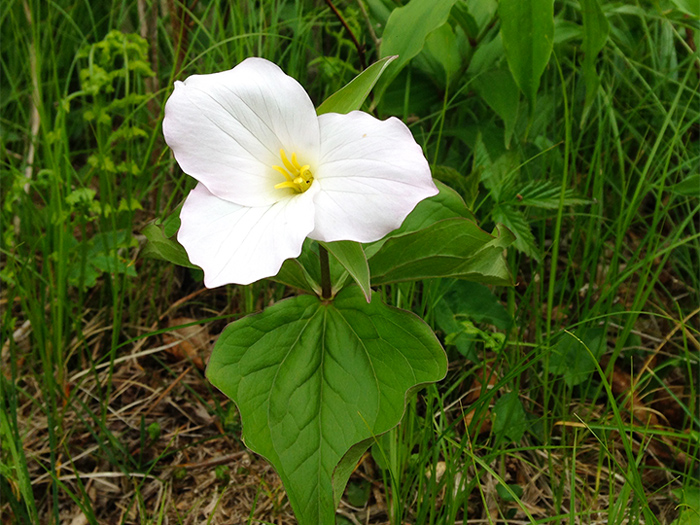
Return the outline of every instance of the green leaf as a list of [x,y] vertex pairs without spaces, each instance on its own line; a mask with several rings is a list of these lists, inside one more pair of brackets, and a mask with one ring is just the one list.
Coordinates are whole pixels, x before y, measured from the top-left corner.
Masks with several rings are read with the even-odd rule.
[[144,228],[142,232],[147,239],[147,242],[140,254],[144,257],[154,258],[170,262],[177,265],[190,268],[199,268],[190,262],[185,249],[176,241],[166,237],[161,227],[154,223],[150,223]]
[[320,294],[321,292],[320,286],[311,278],[300,262],[296,259],[288,259],[283,264],[278,274],[270,279],[279,283],[295,288],[308,291],[313,293]]
[[523,212],[511,206],[503,205],[495,207],[492,212],[493,220],[504,225],[511,231],[515,238],[514,243],[515,248],[535,260],[540,261],[541,257],[533,234]]
[[484,99],[491,109],[504,121],[505,127],[505,145],[508,149],[517,120],[519,103],[519,95],[518,86],[516,85],[510,72],[506,70],[494,70],[483,74],[475,79],[475,87],[480,96]]
[[487,286],[477,283],[465,281],[451,281],[443,298],[455,316],[465,317],[476,322],[490,324],[501,330],[509,330],[513,325],[513,319],[491,290]]
[[551,209],[555,210],[562,206],[570,206],[590,204],[591,200],[576,197],[572,188],[566,188],[563,200],[561,197],[561,185],[554,182],[539,180],[528,182],[525,186],[520,188],[513,200],[513,204],[517,203],[520,206],[527,207],[527,206],[545,209]]
[[501,438],[506,438],[514,442],[519,442],[528,426],[527,416],[520,400],[519,400],[517,391],[511,391],[500,397],[494,406],[493,410],[494,416],[493,431],[495,435]]
[[380,52],[382,57],[398,55],[398,59],[391,64],[386,73],[379,82],[377,91],[381,94],[406,64],[422,50],[426,39],[429,34],[447,22],[452,7],[457,0],[411,0],[408,4],[393,10],[387,22],[382,38]]
[[419,230],[434,223],[447,218],[463,217],[473,219],[473,215],[469,210],[461,196],[453,189],[439,181],[433,179],[439,191],[437,195],[421,201],[402,223],[401,227],[395,230],[382,240],[365,246],[365,252],[368,259],[378,252],[388,239]]
[[371,488],[371,484],[367,480],[363,480],[358,483],[354,482],[347,487],[347,500],[350,505],[360,508],[364,507],[368,503]]
[[317,109],[317,115],[331,112],[345,114],[355,110],[359,110],[363,103],[378,80],[389,64],[398,57],[395,56],[386,56],[370,66],[342,88],[327,98]]
[[700,198],[700,174],[693,174],[687,176],[681,181],[675,184],[669,188],[670,191],[680,195],[691,197]]
[[462,66],[462,57],[459,51],[459,46],[454,31],[449,23],[445,23],[434,31],[430,33],[426,39],[424,53],[429,55],[431,59],[439,64],[438,68],[440,69],[439,76],[444,78],[443,85],[448,85],[455,80]]
[[[596,364],[593,360],[591,352],[597,361],[602,355],[606,348],[605,330],[600,326],[575,332],[576,338],[565,333],[552,349],[549,364],[551,372],[563,376],[566,383],[570,387],[578,385],[590,377],[596,370]],[[585,344],[591,353],[584,348],[581,343]]]
[[249,448],[267,458],[278,471],[300,525],[334,524],[334,509],[349,475],[349,461],[344,461],[343,473],[334,477],[334,468],[348,455],[359,459],[358,449],[369,446],[372,439],[397,425],[404,411],[407,395],[421,384],[440,380],[446,373],[446,357],[436,337],[425,323],[412,313],[386,306],[376,293],[368,304],[359,288],[349,287],[341,291],[332,302],[323,302],[313,296],[304,295],[281,301],[259,314],[246,317],[231,324],[225,329],[214,348],[207,370],[209,380],[236,403],[240,411],[245,442]]
[[439,277],[450,277],[476,281],[489,284],[512,285],[512,280],[503,256],[504,248],[513,243],[514,237],[507,229],[501,228],[495,237],[482,230],[471,220],[464,218],[452,218],[439,221],[421,230],[388,239],[379,251],[369,260],[371,277],[374,285]]
[[444,294],[434,307],[435,321],[445,335],[445,342],[454,345],[461,354],[471,360],[478,362],[480,358],[475,350],[476,342],[481,342],[484,347],[502,348],[502,341],[498,341],[504,334],[493,332],[487,332],[476,327],[473,323],[481,323],[493,325],[500,330],[508,330],[512,327],[513,319],[489,288],[481,284],[462,280],[443,280],[443,286]]
[[480,43],[473,55],[467,70],[469,75],[476,76],[485,72],[492,68],[504,55],[504,49],[503,42],[500,32],[493,37],[493,39],[487,42]]
[[179,229],[181,224],[180,215],[181,210],[183,203],[176,207],[170,215],[163,220],[162,225],[164,235],[169,238],[175,235]]
[[509,502],[514,502],[521,498],[523,494],[524,490],[521,486],[513,484],[504,485],[499,483],[496,487],[496,490],[498,494],[504,501]]
[[364,294],[367,302],[371,302],[371,293],[369,268],[365,254],[361,244],[351,241],[335,241],[337,242],[322,243],[326,248],[341,264],[360,287]]
[[541,76],[549,60],[553,45],[554,24],[553,9],[553,0],[501,0],[499,6],[499,15],[501,19],[501,33],[509,66],[516,82],[525,95],[530,105],[530,115],[534,113],[536,96]]
[[430,198],[421,201],[405,220],[401,227],[391,234],[395,236],[405,233],[419,230],[442,219],[457,217],[473,219],[474,217],[462,198],[455,190],[435,179],[434,181],[440,193]]
[[590,107],[597,93],[600,82],[599,76],[595,66],[598,54],[602,49],[606,43],[609,32],[609,23],[599,4],[598,0],[581,0],[581,6],[583,18],[583,27],[584,31],[583,42],[584,61],[583,62],[583,71],[586,89],[586,94],[582,119],[582,126]]
[[696,525],[700,519],[700,488],[689,486],[681,489],[675,489],[671,492],[682,501],[678,504],[679,513],[678,518],[671,523],[671,525]]
[[478,166],[482,166],[481,180],[485,187],[490,190],[495,201],[501,201],[503,195],[511,188],[519,172],[521,161],[520,152],[513,150],[507,151],[492,161],[487,146],[481,141],[477,142],[478,152],[475,148],[475,167],[477,164],[477,153],[478,155]]
[[454,6],[451,12],[451,15],[453,19],[462,29],[467,37],[471,40],[477,40],[479,35],[479,27],[477,22],[473,15],[470,12],[469,8],[465,2],[457,2]]
[[697,2],[697,0],[671,0],[676,6],[679,10],[695,18],[696,19],[700,19],[700,3]]

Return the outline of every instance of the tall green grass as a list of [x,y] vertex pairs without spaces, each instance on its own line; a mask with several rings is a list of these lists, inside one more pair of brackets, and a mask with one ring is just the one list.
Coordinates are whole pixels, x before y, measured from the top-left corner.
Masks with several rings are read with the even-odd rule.
[[[410,400],[403,423],[377,442],[350,485],[375,489],[357,500],[364,512],[341,506],[344,515],[371,513],[371,523],[461,523],[472,519],[583,523],[666,523],[678,516],[679,491],[698,490],[698,306],[700,298],[697,168],[700,161],[697,20],[644,3],[627,6],[604,4],[612,32],[596,66],[601,80],[591,109],[584,109],[585,89],[576,41],[562,38],[543,80],[533,121],[521,107],[509,150],[492,148],[503,123],[467,82],[449,89],[414,65],[392,86],[376,109],[379,116],[404,116],[439,174],[463,193],[484,228],[508,220],[523,242],[507,254],[518,285],[489,292],[513,320],[509,328],[498,328],[467,309],[457,321],[472,321],[469,359],[460,353],[443,327],[452,366],[446,380]],[[177,504],[197,478],[183,467],[204,450],[227,454],[240,447],[235,410],[213,393],[200,373],[164,359],[162,335],[176,325],[205,320],[214,335],[227,318],[250,313],[289,292],[267,283],[201,293],[196,274],[139,256],[145,223],[171,214],[194,183],[176,167],[160,133],[162,109],[174,80],[229,68],[248,56],[268,57],[301,82],[317,104],[359,72],[357,49],[325,2],[279,0],[199,3],[90,2],[11,0],[0,6],[2,185],[2,374],[0,386],[0,509],[11,523],[61,523],[81,511],[87,523],[159,523],[197,518]],[[393,305],[414,310],[438,327],[447,281],[387,287],[384,294]],[[336,4],[371,58],[377,49],[366,22],[379,34],[394,2],[378,1]],[[263,482],[246,514],[252,516],[274,500],[263,516],[288,516],[277,485],[253,469]],[[190,438],[169,427],[183,422],[177,404],[208,409],[213,419]],[[244,474],[236,471],[209,514],[213,524],[243,485]],[[629,401],[642,402],[647,412],[673,404],[678,415],[671,423],[658,416],[656,426],[636,413]],[[110,518],[95,493],[100,472],[118,489]],[[561,361],[568,344],[575,346],[586,373],[579,378]],[[575,4],[556,2],[559,19],[580,24]],[[171,383],[178,397],[166,410],[154,403]],[[603,334],[594,348],[591,329]],[[511,193],[494,191],[495,179]],[[152,481],[163,491],[153,497]]]

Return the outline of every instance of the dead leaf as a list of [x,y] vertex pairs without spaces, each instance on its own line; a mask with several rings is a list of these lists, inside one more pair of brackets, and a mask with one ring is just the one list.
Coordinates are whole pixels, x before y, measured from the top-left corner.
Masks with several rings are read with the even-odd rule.
[[[472,404],[478,400],[482,393],[495,387],[498,377],[491,367],[487,365],[483,368],[479,369],[465,398],[465,403]],[[490,409],[483,416],[479,427],[475,431],[475,435],[490,431],[491,427]],[[463,420],[466,428],[470,427],[476,413],[476,407],[465,414]],[[484,388],[484,383],[487,386]]]
[[168,327],[180,327],[174,329],[170,332],[163,334],[163,340],[165,344],[175,344],[166,351],[178,360],[186,360],[191,361],[199,370],[204,370],[205,366],[205,357],[209,351],[211,339],[208,329],[205,325],[189,324],[198,322],[190,318],[176,318],[169,321]]
[[618,396],[625,394],[624,402],[624,406],[629,409],[636,420],[643,425],[648,425],[655,426],[659,424],[658,417],[654,411],[645,405],[639,396],[637,391],[631,391],[632,379],[628,373],[622,371],[616,367],[613,371],[610,382],[613,393]]

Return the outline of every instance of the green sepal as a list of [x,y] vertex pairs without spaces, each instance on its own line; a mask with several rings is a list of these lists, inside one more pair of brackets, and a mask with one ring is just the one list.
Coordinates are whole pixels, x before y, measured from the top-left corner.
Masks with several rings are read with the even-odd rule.
[[[353,241],[334,241],[336,242],[321,243],[337,260],[344,268],[362,290],[368,303],[371,300],[370,273],[367,258],[361,244]],[[340,280],[341,285],[344,280]]]
[[278,273],[270,279],[276,282],[295,288],[313,293],[320,294],[320,287],[309,274],[298,259],[287,259],[282,265]]
[[359,110],[363,103],[378,80],[386,68],[398,56],[388,56],[379,60],[370,66],[357,76],[345,86],[330,96],[317,108],[317,115],[321,115],[329,112],[344,114],[354,110]]
[[147,242],[141,252],[141,256],[163,260],[177,265],[189,268],[199,269],[199,267],[191,263],[185,249],[177,241],[166,236],[164,230],[160,225],[160,221],[155,221],[148,224],[142,231],[147,240]]

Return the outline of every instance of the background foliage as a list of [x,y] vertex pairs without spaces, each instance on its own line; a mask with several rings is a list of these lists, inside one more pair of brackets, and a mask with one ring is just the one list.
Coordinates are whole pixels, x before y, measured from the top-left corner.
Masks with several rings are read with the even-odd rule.
[[317,105],[378,58],[397,54],[365,107],[381,118],[394,115],[408,123],[432,165],[434,176],[459,192],[487,232],[500,222],[518,237],[507,257],[517,285],[501,289],[443,278],[376,287],[389,304],[415,311],[437,329],[451,359],[447,379],[413,398],[400,426],[379,438],[352,477],[337,518],[352,523],[462,523],[468,519],[589,522],[690,523],[698,509],[698,330],[700,158],[698,12],[696,3],[683,0],[653,2],[466,0],[420,1],[366,0],[329,3],[311,0],[116,2],[9,0],[0,5],[0,67],[2,350],[0,389],[0,506],[4,523],[293,523],[279,480],[262,461],[244,451],[236,409],[210,388],[200,372],[211,341],[227,323],[294,292],[270,282],[205,291],[199,272],[143,257],[149,222],[161,217],[163,240],[175,234],[170,217],[194,182],[180,172],[161,138],[162,108],[175,79],[229,68],[250,55],[272,59],[304,85]]

